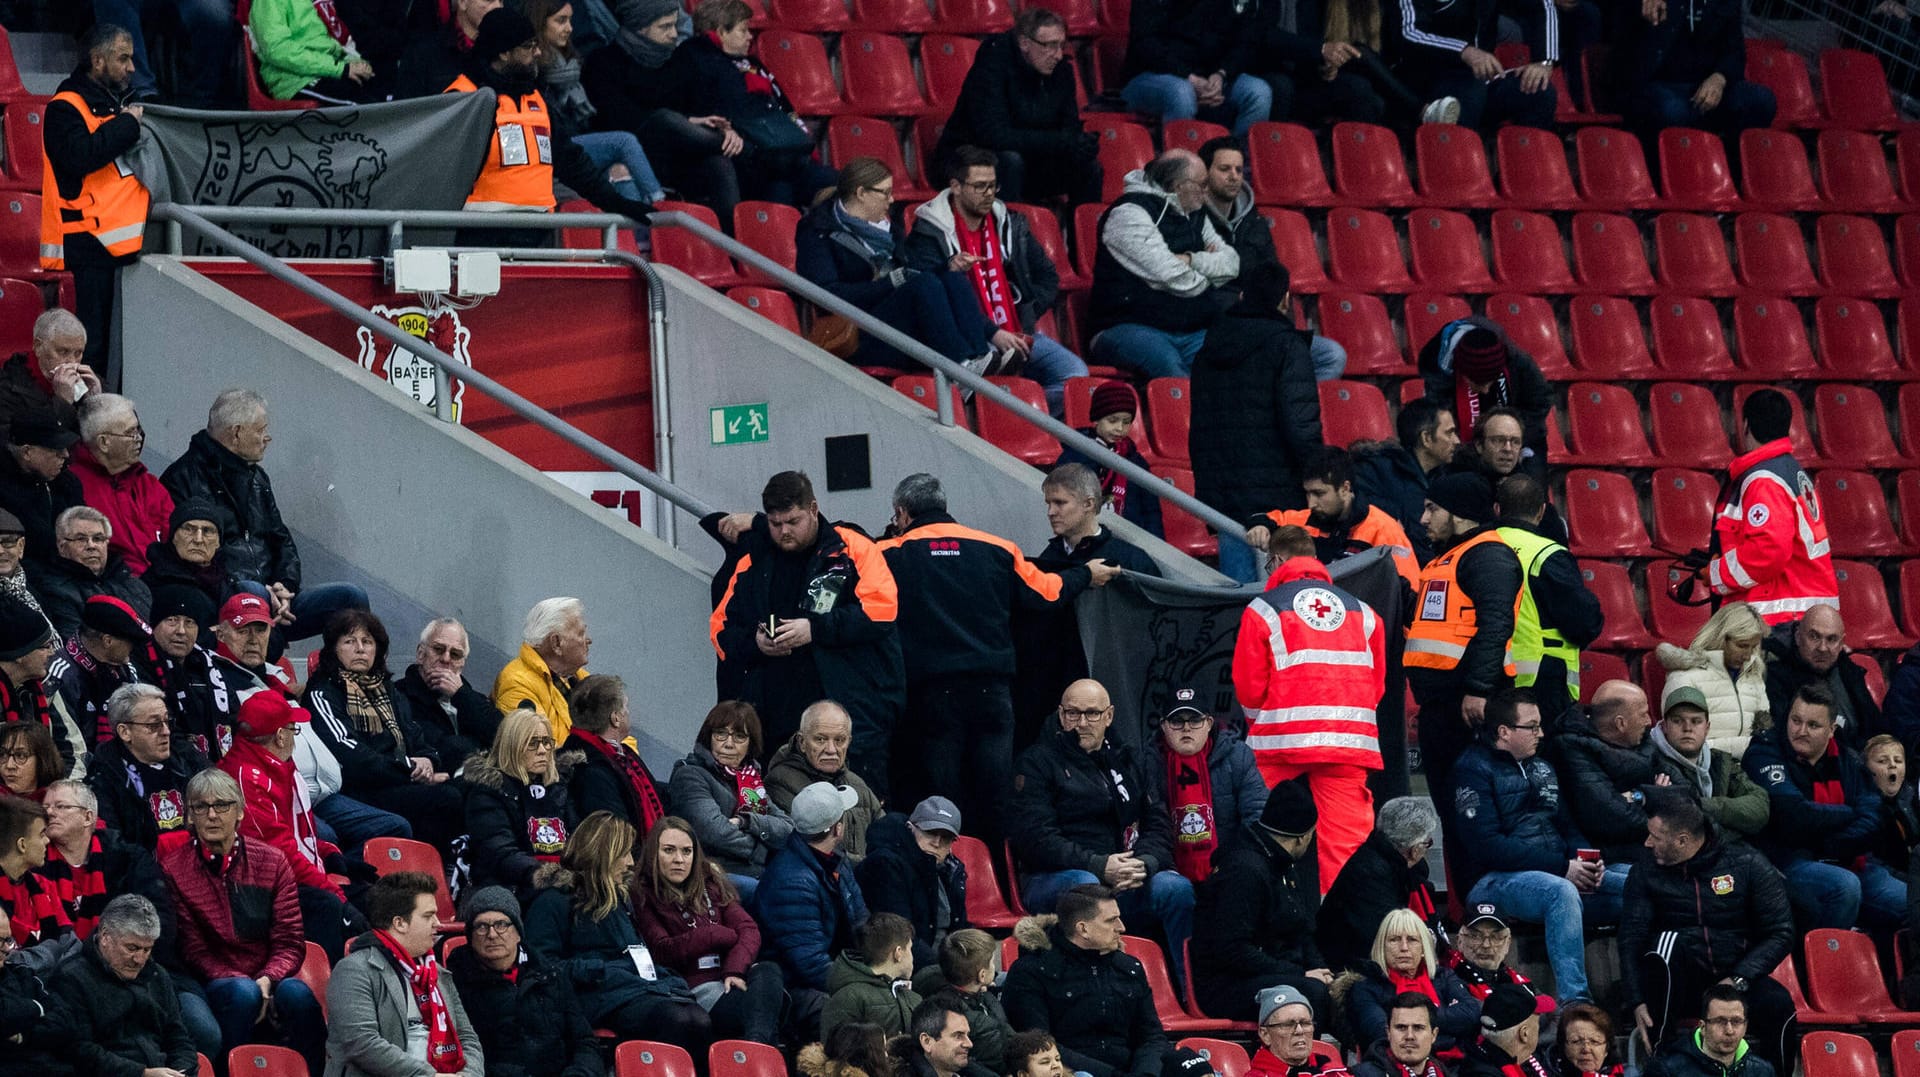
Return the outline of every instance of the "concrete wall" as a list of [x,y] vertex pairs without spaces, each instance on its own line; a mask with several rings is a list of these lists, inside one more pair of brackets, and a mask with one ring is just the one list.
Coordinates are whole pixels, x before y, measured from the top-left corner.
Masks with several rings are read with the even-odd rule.
[[[625,677],[643,753],[659,774],[684,753],[713,698],[713,654],[706,641],[709,573],[701,564],[560,485],[469,431],[440,422],[361,368],[166,256],[146,258],[123,273],[125,390],[138,404],[148,437],[147,464],[157,472],[183,450],[217,392],[237,385],[257,389],[270,401],[273,443],[265,459],[283,514],[298,537],[306,581],[348,580],[365,585],[394,640],[389,662],[397,673],[410,661],[419,629],[431,615],[449,614],[467,623],[475,645],[467,676],[483,692],[517,648],[525,611],[543,597],[572,594],[586,601],[593,644],[589,668]],[[318,644],[295,645],[296,660]]]

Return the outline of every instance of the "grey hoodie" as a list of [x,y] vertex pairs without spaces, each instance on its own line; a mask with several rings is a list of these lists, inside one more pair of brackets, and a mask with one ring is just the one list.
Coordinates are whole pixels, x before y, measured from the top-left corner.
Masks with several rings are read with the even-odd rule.
[[[1143,169],[1135,169],[1125,176],[1125,194],[1158,196],[1165,203],[1157,215],[1135,205],[1118,205],[1108,214],[1100,239],[1123,268],[1148,283],[1153,289],[1188,298],[1203,294],[1208,288],[1226,284],[1240,275],[1239,254],[1216,232],[1209,214],[1203,222],[1203,234],[1209,250],[1192,252],[1188,262],[1171,253],[1158,229],[1158,220],[1167,213],[1180,213],[1175,195],[1149,182]],[[1205,214],[1204,207],[1194,212]]]

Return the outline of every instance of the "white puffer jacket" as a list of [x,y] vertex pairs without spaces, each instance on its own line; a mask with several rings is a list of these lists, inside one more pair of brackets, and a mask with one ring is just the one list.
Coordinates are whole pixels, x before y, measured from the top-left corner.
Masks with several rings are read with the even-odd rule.
[[1663,714],[1674,690],[1688,685],[1700,690],[1707,700],[1709,713],[1709,746],[1726,752],[1737,760],[1742,757],[1752,737],[1771,727],[1771,714],[1765,684],[1765,663],[1758,647],[1735,679],[1728,673],[1722,650],[1699,652],[1661,642],[1654,655],[1668,671],[1659,710]]

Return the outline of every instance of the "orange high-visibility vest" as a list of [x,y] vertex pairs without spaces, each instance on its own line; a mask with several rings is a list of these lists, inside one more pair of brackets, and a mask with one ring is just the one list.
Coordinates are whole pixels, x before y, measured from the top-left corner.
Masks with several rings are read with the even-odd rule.
[[[551,121],[543,96],[536,90],[520,97],[497,94],[496,133],[490,145],[487,159],[465,204],[465,209],[479,211],[552,211],[556,206],[553,188]],[[443,92],[478,92],[480,88],[466,75],[461,75]]]
[[[1466,553],[1481,544],[1501,542],[1495,530],[1488,529],[1435,558],[1423,569],[1415,597],[1414,617],[1407,632],[1403,663],[1405,667],[1449,671],[1457,667],[1477,632],[1476,612],[1456,579],[1457,566]],[[1516,673],[1510,638],[1505,645],[1505,672],[1510,678]],[[1520,600],[1516,595],[1516,617]]]
[[[115,258],[140,252],[151,198],[143,184],[118,159],[84,176],[78,196],[70,200],[61,197],[51,161],[43,155],[43,188],[40,263],[45,270],[65,269],[65,237],[72,234],[90,234]],[[74,107],[91,133],[116,116],[98,117],[78,94],[68,90],[54,96],[53,101],[64,101]]]

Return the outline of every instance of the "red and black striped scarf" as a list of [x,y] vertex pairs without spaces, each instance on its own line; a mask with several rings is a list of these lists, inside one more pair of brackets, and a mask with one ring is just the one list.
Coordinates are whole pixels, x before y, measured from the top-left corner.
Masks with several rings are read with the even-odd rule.
[[101,836],[97,832],[91,837],[85,863],[76,865],[66,861],[57,845],[49,845],[46,863],[36,871],[45,881],[67,914],[76,934],[83,940],[90,937],[109,898],[105,876],[100,866],[103,857]]
[[656,822],[665,816],[664,806],[652,777],[636,754],[593,733],[576,728],[574,731],[586,745],[610,760],[625,777],[643,817],[635,821],[641,835],[648,833]]
[[63,936],[73,930],[73,925],[61,903],[44,878],[30,872],[17,881],[0,873],[0,904],[7,908],[11,921],[11,929],[16,945],[23,948],[44,940]]
[[37,679],[26,685],[14,686],[5,676],[0,676],[0,721],[35,721],[51,731],[53,723],[48,698],[45,691],[43,680]]

